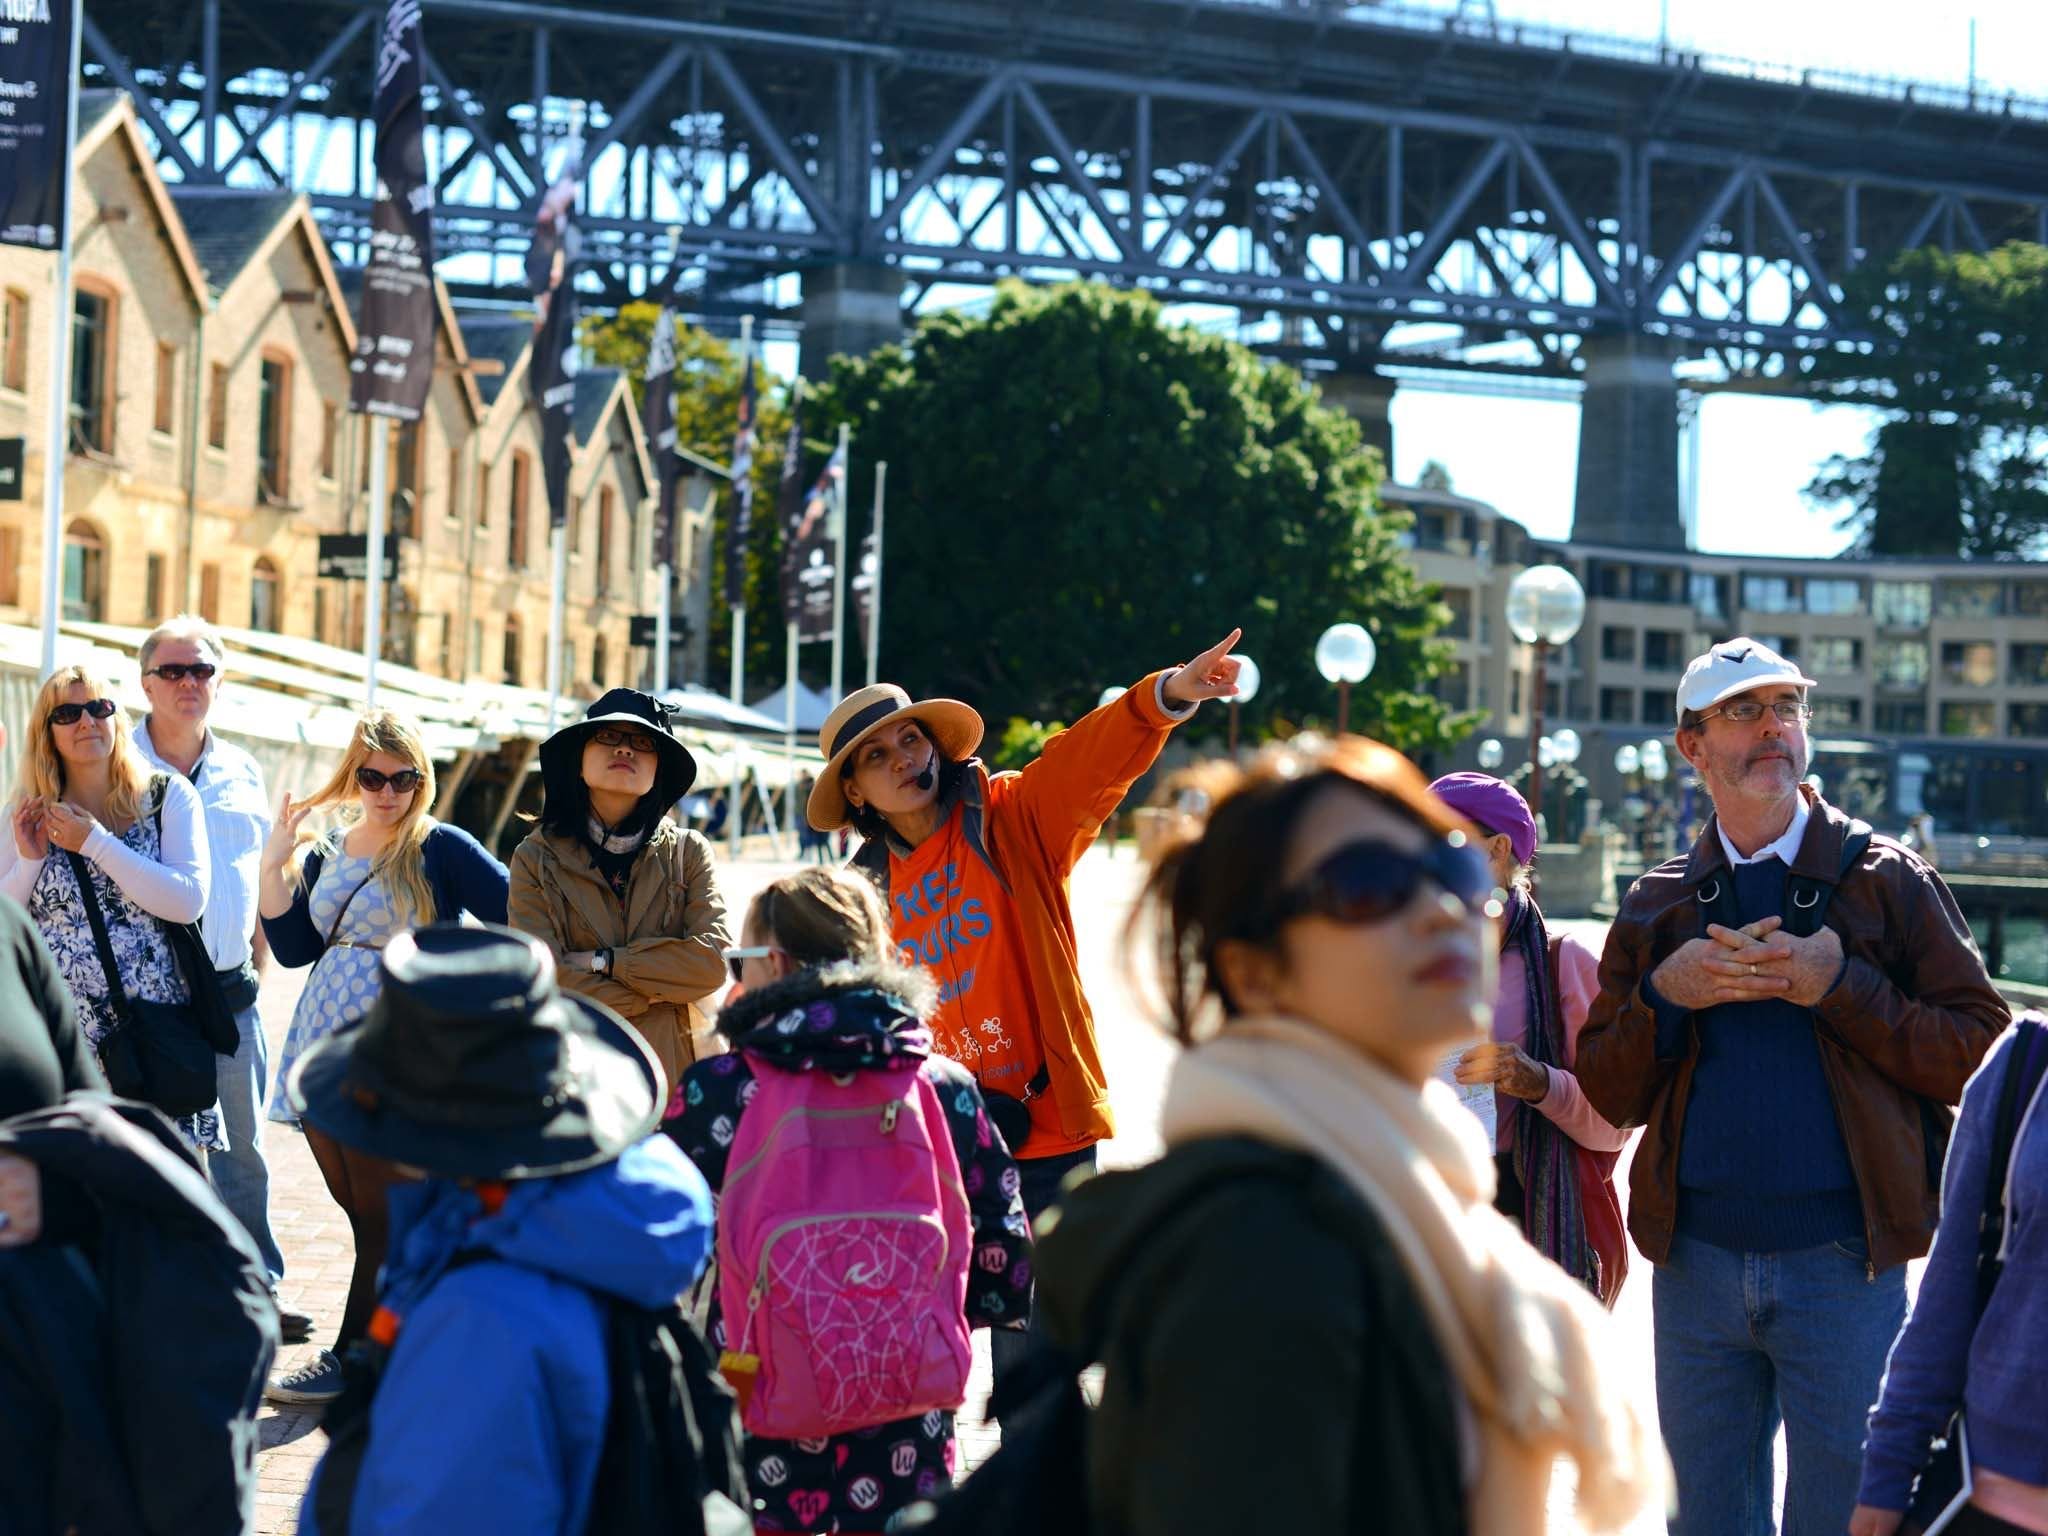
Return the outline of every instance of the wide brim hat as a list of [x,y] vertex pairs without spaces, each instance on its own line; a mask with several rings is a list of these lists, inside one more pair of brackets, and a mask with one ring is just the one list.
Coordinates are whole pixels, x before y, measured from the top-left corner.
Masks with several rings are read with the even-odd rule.
[[893,684],[873,684],[851,693],[832,710],[819,733],[819,751],[826,760],[809,796],[805,813],[811,826],[819,832],[832,832],[847,824],[850,818],[841,780],[842,765],[860,742],[872,733],[904,718],[916,719],[948,759],[959,763],[972,757],[984,736],[984,724],[978,713],[962,701],[944,698],[912,701],[905,690]]
[[442,1177],[515,1180],[565,1174],[608,1163],[656,1130],[664,1104],[663,1075],[651,1048],[624,1020],[603,1005],[557,989],[552,955],[535,939],[506,928],[448,923],[394,936],[384,950],[381,989],[368,1014],[310,1049],[285,1085],[290,1106],[304,1122],[350,1148]]
[[699,769],[695,757],[675,735],[667,708],[651,695],[634,689],[618,688],[607,691],[591,705],[582,719],[568,723],[549,736],[539,748],[544,793],[550,795],[567,790],[570,784],[580,781],[583,746],[589,734],[607,725],[615,725],[649,734],[657,742],[658,767],[653,793],[664,808],[674,805],[693,786]]

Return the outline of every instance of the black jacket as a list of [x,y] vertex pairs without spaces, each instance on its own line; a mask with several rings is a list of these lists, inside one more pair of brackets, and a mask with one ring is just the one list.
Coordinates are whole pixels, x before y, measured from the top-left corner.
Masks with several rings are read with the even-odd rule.
[[253,1243],[221,1204],[169,1122],[152,1110],[94,1094],[77,1094],[62,1106],[0,1122],[0,1149],[20,1155],[62,1180],[91,1208],[85,1228],[0,1254],[0,1534],[74,1532],[79,1536],[241,1532],[254,1512],[256,1420],[262,1386],[278,1345],[278,1315]]
[[1038,1307],[1050,1339],[1075,1357],[1105,1364],[1106,1389],[1091,1425],[1088,1460],[1093,1520],[1104,1536],[1237,1536],[1254,1531],[1458,1536],[1466,1525],[1453,1386],[1413,1287],[1371,1210],[1334,1170],[1312,1157],[1242,1137],[1185,1143],[1145,1169],[1101,1175],[1074,1191],[1038,1247]]

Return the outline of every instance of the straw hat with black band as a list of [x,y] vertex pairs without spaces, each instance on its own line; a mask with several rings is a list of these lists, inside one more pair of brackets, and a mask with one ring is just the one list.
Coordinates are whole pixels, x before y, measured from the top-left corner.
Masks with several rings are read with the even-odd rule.
[[848,824],[850,817],[843,787],[842,766],[865,738],[903,718],[915,719],[949,762],[963,762],[972,757],[985,734],[980,714],[961,701],[941,698],[913,702],[905,690],[894,684],[874,684],[851,693],[832,710],[819,734],[819,751],[827,760],[809,796],[805,815],[813,828],[821,832],[832,832]]
[[675,735],[667,707],[649,694],[624,687],[609,690],[591,705],[583,718],[565,725],[548,737],[539,748],[544,797],[554,798],[581,782],[584,743],[596,730],[610,726],[648,736],[656,742],[658,766],[651,797],[663,813],[686,794],[694,782],[699,768],[693,755]]
[[586,997],[557,990],[553,960],[538,940],[507,928],[447,923],[393,936],[383,953],[379,996],[361,1021],[339,1030],[304,1056],[287,1085],[289,1103],[304,1122],[352,1149],[443,1177],[518,1180],[572,1173],[609,1162],[657,1129],[663,1101],[661,1069],[648,1046],[616,1013]]

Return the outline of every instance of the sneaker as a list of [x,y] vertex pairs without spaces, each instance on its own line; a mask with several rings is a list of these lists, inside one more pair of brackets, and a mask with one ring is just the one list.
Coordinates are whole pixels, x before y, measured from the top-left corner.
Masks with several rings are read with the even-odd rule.
[[288,1309],[280,1303],[278,1309],[282,1343],[290,1344],[303,1343],[310,1338],[314,1321],[310,1315]]
[[331,1402],[340,1396],[343,1388],[343,1375],[340,1360],[331,1351],[321,1350],[310,1362],[271,1382],[266,1389],[265,1398],[275,1403],[321,1405]]

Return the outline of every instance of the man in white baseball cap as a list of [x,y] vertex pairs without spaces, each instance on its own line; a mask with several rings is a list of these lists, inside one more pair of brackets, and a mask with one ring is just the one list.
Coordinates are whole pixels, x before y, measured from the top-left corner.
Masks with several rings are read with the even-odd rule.
[[1690,851],[1637,879],[1611,928],[1575,1067],[1588,1102],[1617,1128],[1645,1127],[1632,1164],[1629,1228],[1652,1265],[1658,1405],[1678,1487],[1673,1536],[1751,1528],[1750,1512],[1771,1510],[1775,1434],[1782,1422],[1789,1447],[1783,1526],[1787,1532],[1843,1531],[1856,1504],[1865,1418],[1905,1311],[1904,1264],[1928,1251],[1947,1131],[1943,1114],[2008,1018],[1953,900],[1929,865],[1804,786],[1811,679],[1770,647],[1743,637],[1713,645],[1689,665],[1678,690],[1676,744],[1712,802],[1715,814]]

